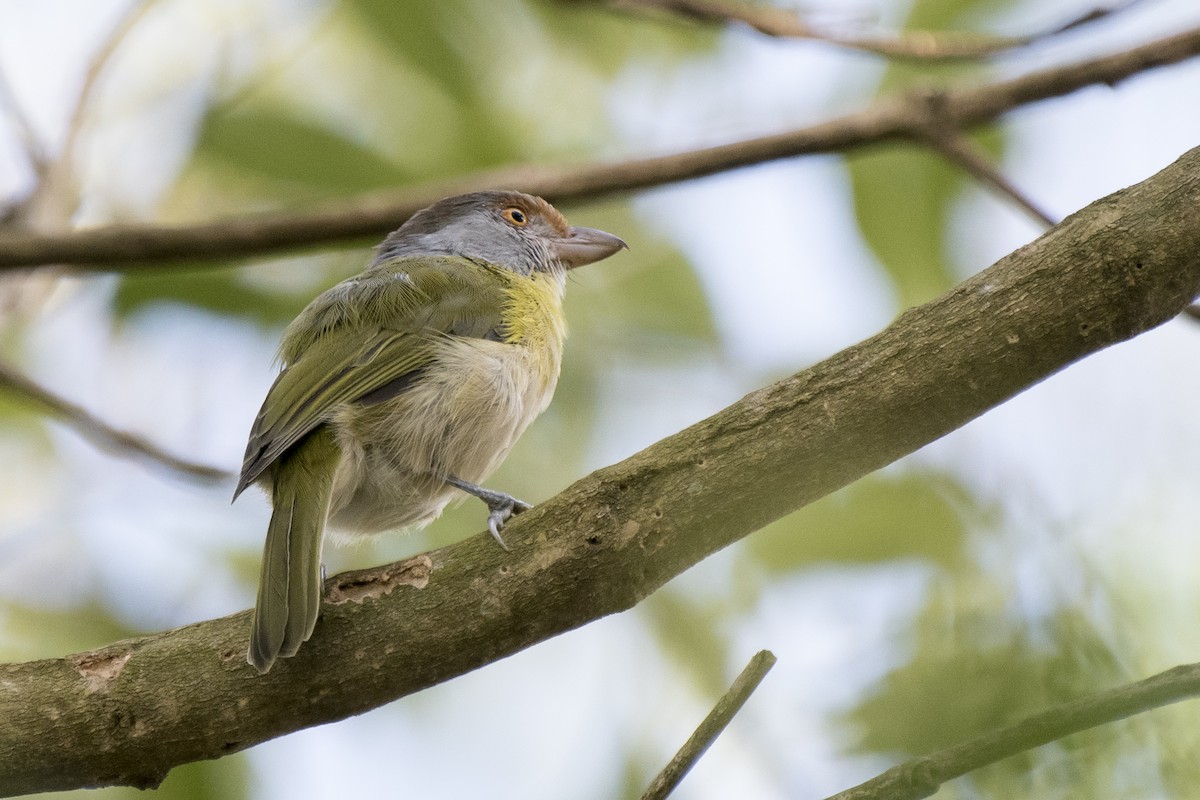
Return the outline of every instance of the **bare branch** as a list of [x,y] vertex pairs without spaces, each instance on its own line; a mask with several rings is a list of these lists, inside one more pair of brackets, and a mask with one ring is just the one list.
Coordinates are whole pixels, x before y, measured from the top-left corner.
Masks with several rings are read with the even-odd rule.
[[228,754],[300,728],[342,719],[462,674],[598,618],[627,609],[689,567],[746,535],[950,432],[1081,358],[1163,324],[1200,295],[1200,147],[1140,184],[1103,198],[942,296],[908,311],[877,335],[775,384],[613,466],[601,469],[508,523],[506,553],[483,535],[404,561],[328,580],[317,631],[300,653],[261,677],[245,661],[249,611],[65,658],[0,666],[0,794],[118,784],[153,786],[176,764]]
[[618,9],[649,10],[671,13],[707,23],[727,24],[740,23],[768,36],[816,41],[866,52],[898,60],[939,61],[978,59],[995,55],[1047,39],[1090,23],[1107,18],[1135,4],[1140,0],[1127,0],[1107,8],[1095,8],[1053,28],[1019,36],[1005,36],[949,31],[905,31],[894,34],[839,34],[804,22],[797,12],[767,5],[721,0],[609,0],[608,5]]
[[927,92],[913,96],[913,102],[925,106],[928,113],[927,123],[916,133],[929,147],[979,181],[1007,197],[1045,227],[1050,228],[1057,224],[1058,220],[1040,208],[1010,181],[992,164],[987,155],[974,146],[970,139],[945,118],[943,111],[943,94],[939,92]]
[[117,429],[94,416],[81,407],[62,398],[7,365],[0,364],[0,388],[31,401],[40,408],[71,427],[98,446],[119,456],[145,459],[171,470],[189,479],[212,483],[232,479],[232,473],[209,466],[194,463],[170,454],[141,436]]
[[[844,151],[870,144],[900,140],[920,141],[927,111],[907,97],[821,124],[778,134],[666,156],[554,169],[527,164],[389,192],[364,195],[316,210],[251,215],[188,226],[120,225],[69,233],[0,235],[0,270],[67,262],[84,268],[133,270],[140,266],[162,267],[165,260],[186,258],[191,269],[198,260],[237,257],[378,237],[398,226],[415,211],[447,195],[488,187],[516,188],[541,195],[558,204],[686,180],[754,164],[817,153]],[[945,119],[961,130],[991,121],[1013,108],[1069,93],[1093,84],[1113,85],[1137,73],[1186,60],[1200,54],[1200,32],[1197,28],[1118,53],[1030,73],[1016,78],[942,92]]]
[[35,175],[39,177],[44,174],[47,164],[45,148],[36,133],[31,122],[12,90],[6,76],[0,70],[0,110],[4,111],[23,149],[24,154]]
[[124,39],[156,0],[138,0],[131,4],[100,44],[87,66],[80,89],[68,119],[66,133],[61,150],[55,156],[44,163],[35,189],[22,203],[17,217],[18,225],[35,229],[62,225],[74,215],[79,199],[74,160],[79,138],[98,83]]
[[776,662],[776,657],[770,651],[762,650],[755,654],[716,705],[663,770],[653,780],[642,796],[642,800],[663,800],[672,792],[728,725]]
[[1007,197],[1036,221],[1048,228],[1053,227],[1058,221],[1034,202],[1003,175],[967,137],[960,133],[944,131],[938,135],[930,137],[928,141],[933,149],[949,161],[957,165],[977,180]]
[[972,143],[965,135],[954,132],[944,131],[935,136],[930,136],[928,141],[932,149],[982,183],[991,187],[1002,195],[1008,198],[1036,221],[1049,228],[1057,224],[1057,220],[1037,205],[1001,173]]
[[1200,322],[1200,305],[1194,304],[1186,307],[1183,312],[1187,316]]
[[122,43],[157,0],[135,0],[128,8],[103,40],[90,61],[84,74],[84,78],[69,119],[67,131],[59,161],[71,173],[70,162],[74,154],[86,114],[93,99],[98,82]]
[[1141,681],[1094,694],[1050,708],[1021,721],[940,751],[904,762],[857,786],[832,796],[828,800],[914,800],[932,796],[943,783],[1000,760],[1082,731],[1200,695],[1200,664],[1189,664],[1176,667]]

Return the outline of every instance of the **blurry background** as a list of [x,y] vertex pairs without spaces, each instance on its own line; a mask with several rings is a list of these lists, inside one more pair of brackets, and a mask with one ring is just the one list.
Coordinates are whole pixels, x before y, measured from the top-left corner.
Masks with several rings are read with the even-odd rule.
[[[285,737],[229,758],[175,769],[158,793],[165,798],[292,798],[355,792],[440,798],[609,798],[638,795],[757,648],[772,648],[780,663],[679,791],[678,798],[820,797],[866,778],[902,757],[945,745],[1054,702],[1200,658],[1200,419],[1200,324],[1182,319],[1069,369],[945,439],[710,558],[638,607],[362,717]],[[821,121],[918,82],[985,79],[1119,49],[1200,23],[1194,0],[1147,0],[1111,19],[1004,57],[964,66],[901,66],[845,49],[565,2],[334,0],[0,0],[0,200],[16,224],[47,230],[124,221],[181,222],[285,208],[517,162],[552,164],[670,152]],[[572,331],[557,399],[490,483],[532,502],[880,329],[903,308],[926,300],[1039,234],[1038,225],[928,152],[890,146],[853,155],[796,159],[564,210],[574,222],[620,233],[632,251],[575,274],[566,301]],[[230,507],[230,484],[204,485],[103,451],[4,392],[0,399],[0,659],[53,657],[249,607],[269,505],[254,491]],[[99,417],[196,461],[236,470],[251,420],[273,377],[272,354],[282,327],[314,295],[367,263],[364,247],[119,277],[42,271],[0,283],[0,355]],[[979,137],[1012,179],[1056,216],[1146,177],[1200,142],[1200,60],[1022,109]],[[1200,733],[1186,704],[1074,737],[956,781],[938,797],[1179,797],[1200,782]],[[947,29],[1023,34],[1085,13],[1088,0],[812,1],[804,18],[854,30]],[[396,559],[482,530],[481,505],[458,506],[425,533],[327,553],[330,572]],[[143,797],[115,788],[88,797]]]

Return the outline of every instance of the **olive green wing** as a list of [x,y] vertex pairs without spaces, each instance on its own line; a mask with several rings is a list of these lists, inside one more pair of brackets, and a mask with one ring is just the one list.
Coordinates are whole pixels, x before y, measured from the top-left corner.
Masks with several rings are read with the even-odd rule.
[[413,257],[384,263],[333,288],[313,301],[289,328],[280,347],[285,366],[268,393],[252,427],[235,498],[285,452],[324,421],[341,404],[353,402],[370,405],[393,397],[405,390],[435,357],[437,339],[443,335],[500,339],[508,272],[495,266],[457,257]]

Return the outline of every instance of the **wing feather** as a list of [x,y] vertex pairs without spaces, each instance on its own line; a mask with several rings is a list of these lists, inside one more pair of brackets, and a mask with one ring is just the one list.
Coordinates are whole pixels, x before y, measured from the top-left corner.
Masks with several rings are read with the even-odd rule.
[[392,384],[403,387],[406,378],[425,368],[435,356],[437,339],[446,335],[489,339],[501,326],[508,271],[492,265],[455,257],[414,257],[384,263],[337,286],[314,300],[289,328],[280,349],[286,365],[273,384],[252,427],[235,498],[285,452],[328,418],[339,405],[364,399]]

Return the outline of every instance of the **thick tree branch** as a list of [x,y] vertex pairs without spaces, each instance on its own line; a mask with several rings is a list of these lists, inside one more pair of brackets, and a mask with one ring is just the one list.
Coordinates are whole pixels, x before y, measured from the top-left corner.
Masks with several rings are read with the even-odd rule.
[[[259,214],[188,226],[118,225],[63,234],[0,234],[0,270],[48,264],[73,264],[87,268],[128,270],[147,265],[161,269],[165,260],[186,259],[192,269],[198,260],[237,257],[382,236],[419,209],[447,195],[482,188],[502,186],[521,189],[561,203],[686,180],[754,164],[808,154],[848,150],[885,141],[921,141],[928,123],[928,92],[919,97],[894,99],[871,109],[807,128],[678,154],[613,163],[554,168],[524,165],[389,192],[365,195],[316,210]],[[957,131],[989,122],[1015,108],[1097,84],[1113,84],[1146,70],[1183,61],[1200,54],[1200,27],[1116,54],[1033,72],[1019,77],[973,87],[946,90],[940,94],[939,113]]]
[[1061,704],[1012,724],[943,750],[904,762],[868,781],[833,796],[827,800],[914,800],[931,796],[946,782],[1003,759],[1079,732],[1200,695],[1200,664],[1189,664],[1176,667],[1143,680]]
[[262,677],[244,662],[249,612],[119,643],[92,653],[0,667],[0,792],[10,793],[112,784],[155,785],[174,765],[233,752],[301,728],[345,718],[439,683],[600,617],[628,609],[688,567],[749,533],[948,433],[1078,359],[1164,323],[1200,294],[1200,147],[1144,182],[1098,201],[946,294],[903,314],[884,331],[790,378],[773,384],[619,464],[597,471],[508,525],[508,554],[483,535],[395,564],[332,578],[315,635],[299,653]]

